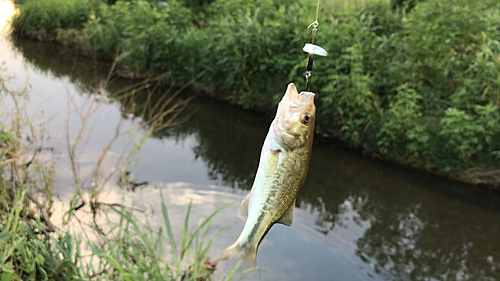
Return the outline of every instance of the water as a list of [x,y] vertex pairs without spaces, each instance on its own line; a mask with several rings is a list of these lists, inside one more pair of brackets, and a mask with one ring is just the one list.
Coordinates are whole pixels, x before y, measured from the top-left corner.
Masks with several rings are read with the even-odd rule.
[[[500,280],[500,201],[496,195],[474,187],[397,166],[364,158],[359,153],[337,147],[333,143],[317,140],[314,147],[308,178],[298,197],[294,221],[291,227],[275,225],[259,247],[257,264],[265,268],[260,274],[253,274],[247,280]],[[161,191],[165,197],[176,231],[180,231],[185,210],[189,202],[193,202],[193,224],[200,217],[213,211],[225,193],[225,202],[239,201],[245,197],[254,179],[261,147],[270,122],[269,118],[241,110],[224,103],[196,96],[185,111],[193,114],[186,123],[156,133],[143,147],[130,171],[136,182],[148,181],[148,185],[128,191],[118,188],[114,182],[109,183],[99,199],[108,202],[133,201],[138,208],[151,211],[152,222],[158,226],[162,223],[158,214]],[[57,192],[61,202],[67,202],[73,193],[73,183],[66,150],[65,129],[69,96],[79,106],[88,104],[96,77],[102,77],[107,69],[81,58],[75,63],[76,53],[58,46],[0,39],[0,62],[5,61],[9,72],[17,75],[11,85],[21,85],[28,77],[34,92],[27,106],[29,114],[53,119],[47,126],[52,137],[45,145],[54,147],[58,180]],[[80,171],[83,176],[90,174],[95,160],[114,133],[114,127],[122,116],[128,125],[140,124],[142,116],[136,112],[128,111],[124,102],[114,102],[101,106],[90,123],[89,136],[80,152]],[[214,230],[230,222],[230,226],[218,236],[210,252],[214,257],[235,240],[244,224],[235,214],[238,207],[234,206],[222,212],[213,223]],[[74,115],[69,120],[72,139],[80,123]],[[228,266],[220,266],[216,278],[222,277]],[[129,82],[117,80],[112,86],[117,89]],[[117,149],[107,157],[110,162],[116,159]]]

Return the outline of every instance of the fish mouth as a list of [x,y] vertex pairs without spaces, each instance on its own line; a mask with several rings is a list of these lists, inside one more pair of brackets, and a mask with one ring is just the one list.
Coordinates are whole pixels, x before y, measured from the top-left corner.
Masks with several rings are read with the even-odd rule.
[[294,83],[289,83],[285,94],[279,104],[276,116],[281,119],[290,114],[294,114],[299,113],[303,111],[308,111],[313,116],[315,112],[314,98],[315,96],[314,92],[304,91],[299,94],[296,87]]
[[311,92],[305,91],[298,93],[297,89],[294,83],[290,83],[287,88],[286,92],[278,106],[278,108],[274,122],[273,131],[278,141],[283,147],[292,148],[296,148],[306,143],[308,137],[305,131],[311,131],[310,126],[306,129],[307,124],[302,121],[304,114],[308,114],[314,123],[315,110],[314,99],[315,94]]
[[315,96],[316,95],[312,92],[301,92],[299,95],[300,99],[303,101],[308,101],[309,99],[313,99]]
[[297,89],[294,83],[290,83],[287,88],[287,90],[285,95],[283,99],[284,100],[288,99],[289,102],[288,102],[291,108],[296,108],[304,105],[308,103],[314,103],[314,99],[315,95],[313,92],[304,91],[300,93],[298,93]]

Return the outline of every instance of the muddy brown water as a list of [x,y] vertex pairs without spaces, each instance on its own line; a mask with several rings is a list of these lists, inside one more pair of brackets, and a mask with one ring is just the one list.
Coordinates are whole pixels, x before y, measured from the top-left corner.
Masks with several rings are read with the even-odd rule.
[[[359,153],[338,147],[328,142],[316,141],[307,180],[297,199],[297,208],[293,225],[289,227],[276,224],[265,238],[259,249],[257,263],[263,270],[247,277],[248,280],[500,280],[500,201],[497,196],[481,189],[402,167],[364,158]],[[244,198],[251,186],[256,170],[261,147],[271,120],[218,101],[196,96],[185,110],[193,115],[183,124],[157,132],[143,147],[130,171],[134,181],[149,183],[134,190],[111,191],[108,198],[129,197],[145,208],[159,209],[161,190],[165,196],[174,222],[174,231],[180,231],[186,205],[193,201],[193,221],[212,212],[221,198],[226,195],[226,202],[235,202]],[[57,187],[58,199],[67,200],[73,191],[64,140],[68,92],[72,93],[76,104],[86,104],[96,79],[106,71],[90,61],[79,59],[75,65],[76,52],[57,46],[2,38],[0,42],[0,62],[4,62],[8,72],[16,75],[11,85],[20,85],[29,78],[34,93],[26,107],[34,114],[40,114],[53,120],[46,126],[53,138],[46,144],[53,147],[56,154]],[[92,126],[92,137],[81,152],[81,168],[83,175],[92,165],[94,157],[113,133],[113,122],[124,116],[132,123],[141,121],[141,115],[126,110],[122,102],[115,102],[102,105]],[[235,214],[237,209],[236,205],[221,213],[214,221],[213,229],[231,223],[215,240],[210,253],[215,256],[236,239],[244,224]],[[228,266],[222,266],[215,278],[222,278]],[[128,83],[118,80],[113,85],[118,88]],[[70,122],[70,127],[79,125],[74,117]]]

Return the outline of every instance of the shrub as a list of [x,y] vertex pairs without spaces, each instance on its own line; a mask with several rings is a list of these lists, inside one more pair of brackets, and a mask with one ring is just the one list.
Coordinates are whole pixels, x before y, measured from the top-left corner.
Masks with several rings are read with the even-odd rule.
[[[329,56],[315,59],[314,70],[310,83],[311,90],[317,93],[317,119],[320,126],[338,136],[351,147],[363,148],[367,154],[380,156],[464,178],[458,171],[471,168],[498,169],[499,144],[500,68],[500,18],[498,1],[449,0],[423,1],[358,0],[354,1],[332,1],[323,3],[316,43],[328,50]],[[272,113],[287,83],[294,81],[302,90],[307,56],[300,48],[312,39],[305,27],[314,20],[317,2],[306,0],[297,1],[271,0],[246,1],[242,0],[182,1],[196,10],[196,14],[176,1],[137,1],[116,2],[113,6],[102,4],[75,29],[70,29],[71,24],[60,24],[47,30],[58,29],[61,39],[78,42],[107,58],[120,54],[118,64],[127,75],[166,74],[168,78],[183,83],[201,73],[205,73],[197,82],[205,89],[216,89],[226,99],[248,108],[259,108]],[[37,0],[41,13],[34,8],[31,15],[21,12],[14,27],[18,33],[36,37],[36,23],[26,20],[43,16],[43,11],[52,7],[48,0]],[[80,6],[70,0],[64,0],[67,5]]]
[[[185,56],[184,50],[178,44],[181,32],[189,29],[192,25],[189,10],[180,6],[177,2],[173,1],[156,3],[149,3],[145,1],[137,1],[125,2],[119,1],[112,7],[102,3],[97,14],[85,27],[85,34],[89,41],[90,49],[108,58],[114,58],[117,54],[121,55],[120,65],[130,72],[134,73],[155,72],[163,72],[166,68],[164,62],[167,56],[172,59],[179,58],[179,55]],[[177,69],[170,61],[168,70]]]
[[430,1],[419,3],[411,13],[404,19],[405,26],[408,30],[408,34],[404,39],[408,55],[407,62],[412,65],[411,84],[417,91],[426,93],[425,103],[428,110],[437,110],[443,112],[445,108],[444,101],[462,84],[467,69],[473,63],[476,53],[480,50],[481,42],[481,33],[487,30],[488,23],[483,19],[484,11],[481,4],[476,5],[467,0],[454,1],[450,0],[441,0],[439,1]]
[[385,115],[385,119],[377,135],[379,149],[380,149],[382,153],[387,154],[389,150],[399,148],[398,154],[406,154],[405,149],[412,137],[415,129],[418,124],[422,115],[421,103],[422,98],[414,89],[409,88],[407,84],[405,84],[399,87],[396,95],[390,103]]
[[[307,10],[311,11],[312,6],[301,3],[290,3],[285,5],[268,0],[261,0],[257,1],[215,1],[211,7],[212,13],[217,15],[209,22],[209,26],[206,31],[210,37],[211,47],[209,57],[204,61],[209,71],[208,75],[214,78],[214,87],[221,89],[227,89],[232,91],[231,99],[236,102],[247,107],[260,106],[268,109],[275,106],[285,87],[275,81],[287,81],[297,62],[303,60],[304,54],[300,49],[305,39],[307,22],[303,19]],[[302,29],[297,29],[298,25]]]
[[52,1],[28,1],[20,7],[20,13],[13,18],[12,24],[15,34],[25,37],[35,38],[39,40],[54,40],[59,29],[76,28],[81,29],[88,19],[92,11],[95,9],[99,2],[98,0],[54,0]]

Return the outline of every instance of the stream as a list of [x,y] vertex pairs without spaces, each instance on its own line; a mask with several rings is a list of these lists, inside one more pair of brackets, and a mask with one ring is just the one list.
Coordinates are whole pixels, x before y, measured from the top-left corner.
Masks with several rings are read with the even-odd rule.
[[[330,141],[317,139],[314,145],[308,177],[298,196],[294,220],[292,226],[275,225],[262,242],[257,257],[257,265],[262,269],[247,276],[246,280],[500,280],[500,199],[486,190],[399,166],[363,157],[360,152],[345,149]],[[146,141],[129,170],[134,182],[141,183],[135,188],[121,189],[116,182],[109,182],[99,199],[108,202],[133,202],[135,207],[149,211],[152,225],[161,226],[161,193],[165,198],[175,232],[181,232],[186,208],[192,202],[192,225],[215,210],[220,201],[229,203],[241,201],[250,190],[257,168],[261,147],[271,121],[269,117],[244,110],[226,103],[183,92],[178,98],[194,97],[185,109],[187,122],[157,131]],[[67,118],[72,138],[81,124],[75,116],[68,119],[68,100],[79,106],[88,104],[97,81],[106,75],[106,67],[62,46],[13,39],[3,36],[0,40],[0,62],[16,78],[9,82],[14,86],[21,86],[28,80],[33,93],[25,107],[31,116],[42,116],[50,121],[45,126],[51,137],[45,145],[53,147],[56,163],[56,190],[58,201],[68,203],[74,191],[74,183],[67,155],[65,133]],[[97,157],[114,133],[115,125],[122,119],[129,125],[139,124],[143,116],[120,100],[101,104],[89,122],[88,137],[79,153],[79,170],[83,176],[91,174]],[[227,228],[217,235],[209,255],[216,257],[237,238],[244,224],[236,215],[239,205],[235,204],[221,212],[211,224],[214,231],[228,224]],[[111,88],[117,89],[130,85],[130,81],[115,79]],[[5,17],[8,0],[0,2],[0,26]],[[216,271],[217,281],[228,273],[229,263]],[[117,151],[111,150],[107,159],[111,164]],[[289,81],[281,81],[284,92]],[[155,102],[161,98],[159,94],[151,99]]]

